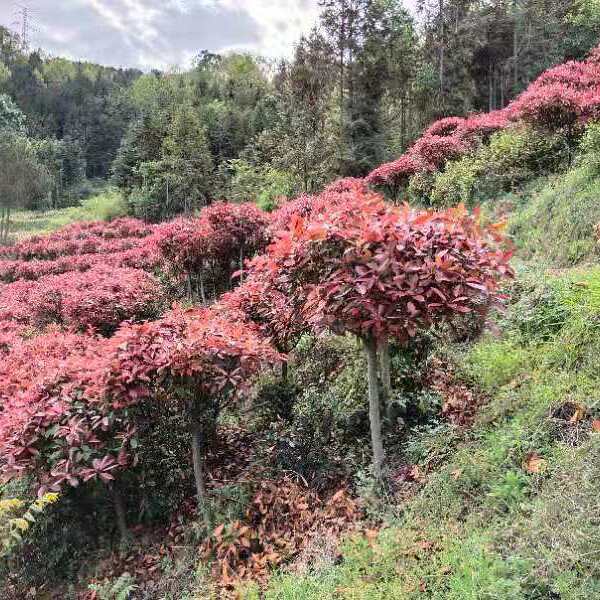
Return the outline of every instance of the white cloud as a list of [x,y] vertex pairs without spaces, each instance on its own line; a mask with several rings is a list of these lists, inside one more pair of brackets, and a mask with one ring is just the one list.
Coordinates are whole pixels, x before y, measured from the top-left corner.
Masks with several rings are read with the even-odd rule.
[[196,4],[211,10],[226,10],[232,13],[244,13],[252,18],[256,23],[259,30],[260,43],[256,44],[234,44],[227,48],[250,51],[269,57],[291,56],[294,45],[302,34],[309,32],[318,21],[319,11],[318,0],[174,0],[184,4],[185,10],[189,10],[190,5]]
[[[302,34],[308,33],[317,22],[319,13],[318,0],[36,0],[35,25],[31,43],[55,55],[64,55],[111,65],[137,67],[145,69],[170,67],[175,64],[185,67],[189,65],[191,58],[204,49],[214,52],[223,52],[234,49],[251,52],[273,58],[292,55],[294,46]],[[10,26],[14,19],[14,12],[8,0],[0,0],[0,24]],[[416,0],[407,0],[411,5]]]

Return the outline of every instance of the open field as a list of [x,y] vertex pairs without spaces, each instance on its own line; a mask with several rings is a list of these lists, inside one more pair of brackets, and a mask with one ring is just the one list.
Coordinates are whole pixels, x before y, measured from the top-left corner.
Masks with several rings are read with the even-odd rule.
[[74,222],[83,221],[109,220],[126,214],[126,207],[121,194],[117,191],[110,188],[82,201],[80,206],[69,207],[56,210],[44,211],[18,211],[11,214],[11,238],[20,239],[33,235],[50,233]]

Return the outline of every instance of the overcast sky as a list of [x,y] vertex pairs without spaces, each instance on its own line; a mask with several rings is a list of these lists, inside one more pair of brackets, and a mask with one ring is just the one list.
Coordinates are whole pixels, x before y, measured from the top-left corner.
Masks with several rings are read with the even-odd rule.
[[[289,55],[295,41],[302,32],[309,30],[318,18],[318,0],[31,0],[33,18],[31,45],[41,47],[50,53],[117,66],[132,66],[146,69],[155,67],[164,68],[175,65],[185,65],[202,49],[222,52],[234,49],[247,50],[268,56]],[[16,22],[20,20],[17,5],[10,0],[0,0],[0,24],[18,29]],[[18,0],[23,4],[28,4],[27,0]]]
[[[229,50],[244,50],[271,57],[290,56],[294,44],[302,33],[308,32],[318,20],[318,0],[34,0],[30,3],[26,0],[0,0],[0,24],[20,31],[19,5],[28,5],[32,10],[31,46],[42,48],[52,54],[117,66],[136,67],[144,69],[189,65],[191,58],[204,49],[216,52],[225,52]],[[414,0],[408,0],[407,5],[414,4]]]

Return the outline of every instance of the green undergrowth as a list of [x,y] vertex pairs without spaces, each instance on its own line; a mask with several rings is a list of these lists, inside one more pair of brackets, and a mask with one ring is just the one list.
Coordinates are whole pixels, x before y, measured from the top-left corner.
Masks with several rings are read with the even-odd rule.
[[600,124],[593,123],[589,125],[579,144],[579,151],[574,161],[574,166],[565,173],[530,180],[520,192],[510,194],[503,199],[491,201],[488,205],[498,205],[510,213],[510,232],[515,240],[520,257],[536,264],[561,268],[594,261],[598,256],[598,232],[597,227],[600,222],[600,130]]
[[510,230],[523,257],[557,267],[564,267],[592,260],[597,256],[598,242],[595,229],[600,221],[600,176],[595,167],[588,165],[581,165],[564,174],[550,177],[541,188],[529,196],[515,196],[517,207],[510,220]]
[[127,207],[120,193],[115,190],[109,189],[98,193],[82,201],[80,205],[60,209],[44,211],[19,211],[11,214],[11,233],[14,237],[19,238],[34,235],[50,233],[72,223],[80,221],[110,220],[127,214]]
[[592,420],[600,415],[598,396],[600,381],[600,267],[587,267],[560,273],[522,271],[513,289],[509,311],[499,319],[503,337],[487,336],[470,347],[443,351],[458,367],[460,377],[489,398],[471,429],[459,430],[446,426],[407,435],[406,447],[428,473],[427,480],[418,494],[404,505],[400,514],[385,525],[374,539],[362,534],[346,541],[341,558],[302,576],[281,572],[272,582],[264,598],[272,600],[435,598],[463,600],[512,598],[570,600],[600,597],[600,504],[600,433],[592,432]]

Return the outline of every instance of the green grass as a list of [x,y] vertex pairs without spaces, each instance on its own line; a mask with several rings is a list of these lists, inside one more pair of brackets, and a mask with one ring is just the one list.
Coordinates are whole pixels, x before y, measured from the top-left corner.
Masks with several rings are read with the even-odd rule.
[[[511,230],[519,247],[519,274],[510,292],[511,301],[507,314],[498,318],[502,337],[489,336],[466,348],[442,350],[456,364],[457,373],[489,399],[470,431],[444,426],[410,432],[405,442],[408,457],[423,465],[436,465],[419,494],[405,504],[395,521],[388,521],[374,541],[361,534],[345,541],[341,560],[300,576],[282,571],[272,581],[264,598],[278,600],[350,599],[354,600],[427,598],[464,600],[503,599],[541,600],[546,599],[577,600],[600,597],[600,433],[592,433],[591,420],[600,416],[600,266],[591,264],[596,256],[595,226],[600,220],[600,177],[592,164],[575,167],[566,176],[538,180],[517,202],[511,217]],[[560,408],[570,404],[587,408],[586,420],[574,423],[556,416]],[[543,461],[538,472],[530,472],[525,466],[533,453]]]
[[556,267],[566,267],[591,261],[597,258],[598,242],[594,229],[600,221],[600,174],[596,166],[585,163],[564,174],[549,177],[539,191],[521,197],[520,203],[510,217],[510,231],[514,238],[522,258]]
[[[600,434],[591,433],[590,419],[600,413],[595,397],[600,384],[600,267],[574,269],[557,276],[531,273],[515,292],[515,299],[503,321],[504,336],[501,340],[490,336],[452,356],[467,381],[476,383],[489,400],[471,429],[449,435],[446,427],[429,433],[427,446],[419,441],[420,448],[431,448],[438,466],[417,496],[408,502],[397,521],[389,522],[374,541],[361,534],[346,541],[342,551],[343,559],[303,575],[280,573],[273,579],[265,596],[268,600],[357,600],[429,598],[451,600],[516,599],[531,600],[555,598],[573,600],[600,597],[600,466]],[[556,420],[552,414],[567,401],[588,406],[590,418],[579,424]],[[530,472],[522,466],[532,452],[544,460],[539,472]],[[440,454],[436,448],[446,442],[451,451]],[[418,441],[407,439],[408,447]],[[430,457],[422,456],[424,466]]]
[[32,235],[50,233],[72,223],[79,221],[110,220],[127,214],[127,207],[120,193],[115,190],[109,189],[82,201],[80,206],[71,207],[48,211],[23,211],[15,212],[11,217],[11,236],[20,238]]

